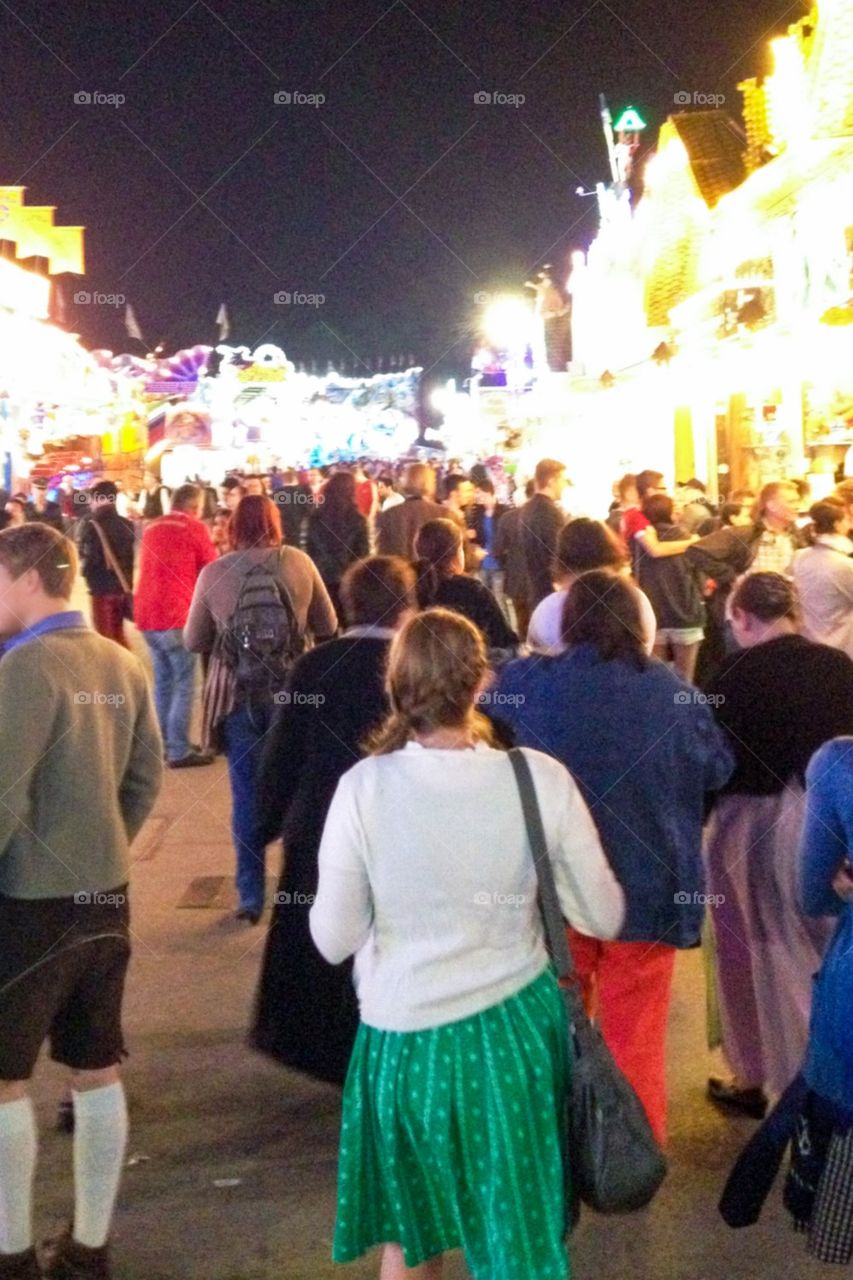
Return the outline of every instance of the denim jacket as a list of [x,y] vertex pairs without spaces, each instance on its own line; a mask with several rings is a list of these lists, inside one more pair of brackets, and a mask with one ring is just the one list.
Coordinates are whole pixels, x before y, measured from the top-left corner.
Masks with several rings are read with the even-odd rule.
[[801,851],[800,894],[802,907],[809,916],[838,916],[839,923],[815,981],[805,1075],[809,1087],[843,1112],[853,1113],[853,904],[844,902],[832,889],[832,878],[853,849],[853,737],[841,737],[823,745],[812,758],[807,773],[808,806]]
[[640,669],[620,660],[602,661],[590,645],[580,645],[557,657],[536,656],[507,664],[489,698],[492,718],[505,726],[517,744],[544,750],[563,762],[582,788],[610,863],[626,895],[627,913],[621,941],[665,942],[681,949],[697,944],[707,898],[701,848],[706,793],[722,788],[733,768],[733,758],[705,696],[684,683],[661,662],[653,659]]

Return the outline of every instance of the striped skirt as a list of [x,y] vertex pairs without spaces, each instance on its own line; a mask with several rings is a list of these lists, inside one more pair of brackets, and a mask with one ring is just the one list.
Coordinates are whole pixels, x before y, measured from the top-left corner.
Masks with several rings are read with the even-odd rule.
[[360,1025],[344,1091],[334,1261],[349,1262],[383,1241],[401,1244],[408,1268],[455,1247],[462,1249],[474,1280],[567,1280],[568,1263],[565,1239],[568,1227],[565,1116],[570,1070],[565,1009],[552,972],[549,968],[516,995],[469,1018],[420,1032],[388,1032]]

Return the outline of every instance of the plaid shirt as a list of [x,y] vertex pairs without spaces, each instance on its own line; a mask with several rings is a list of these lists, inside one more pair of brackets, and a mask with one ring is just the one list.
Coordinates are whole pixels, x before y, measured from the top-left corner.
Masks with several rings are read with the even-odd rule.
[[792,575],[793,558],[799,544],[794,534],[788,531],[776,532],[765,527],[761,533],[754,556],[749,568],[749,572],[774,572],[788,577]]

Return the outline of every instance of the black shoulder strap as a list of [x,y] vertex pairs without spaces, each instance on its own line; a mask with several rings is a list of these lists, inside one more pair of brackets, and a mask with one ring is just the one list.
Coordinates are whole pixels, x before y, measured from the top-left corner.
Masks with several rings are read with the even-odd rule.
[[275,553],[276,561],[273,575],[282,604],[288,616],[294,638],[297,644],[303,646],[305,642],[303,630],[300,626],[295,604],[291,591],[284,581],[282,572],[285,548],[285,544],[282,544]]
[[559,979],[567,979],[573,977],[574,969],[550,859],[538,801],[528,760],[520,748],[512,748],[508,754],[515,776],[524,814],[526,829],[538,879],[539,903],[549,947]]

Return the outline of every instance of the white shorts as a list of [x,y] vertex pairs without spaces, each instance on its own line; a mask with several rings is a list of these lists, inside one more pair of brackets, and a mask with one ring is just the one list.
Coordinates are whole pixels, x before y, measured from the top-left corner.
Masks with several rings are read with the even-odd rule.
[[657,628],[655,639],[655,646],[662,646],[667,644],[678,645],[691,645],[700,643],[704,637],[704,629],[700,626],[690,628]]

